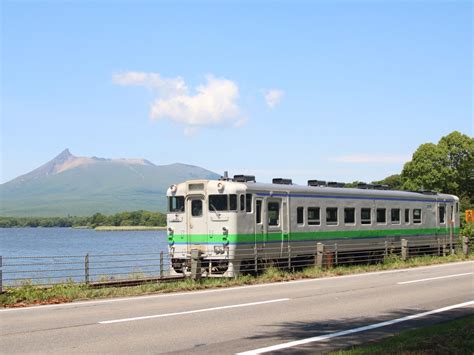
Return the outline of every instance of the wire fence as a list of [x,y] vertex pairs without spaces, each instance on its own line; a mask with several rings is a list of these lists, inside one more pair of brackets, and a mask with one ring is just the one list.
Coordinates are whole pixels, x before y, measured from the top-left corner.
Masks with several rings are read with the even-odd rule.
[[170,275],[170,262],[168,254],[162,251],[158,253],[134,253],[112,254],[61,255],[51,256],[24,256],[0,257],[1,275],[1,281],[0,285],[12,287],[28,285],[49,286],[62,283],[109,284],[129,281],[163,279]]
[[[242,247],[235,249],[229,259],[234,263],[234,269],[241,274],[258,274],[271,267],[287,271],[298,271],[310,267],[328,268],[337,266],[371,264],[386,262],[392,260],[400,260],[405,261],[411,258],[421,256],[444,256],[460,252],[466,255],[469,253],[469,242],[468,238],[455,239],[451,244],[449,236],[384,240],[337,240],[331,241],[288,243],[284,241],[277,243],[270,243],[263,246],[258,245]],[[205,275],[210,275],[209,269],[211,264],[204,259],[199,260],[198,269]],[[188,271],[193,269],[191,264]]]
[[[172,261],[168,253],[162,251],[158,253],[94,254],[59,256],[18,256],[0,257],[0,291],[5,287],[14,287],[28,285],[48,286],[67,283],[81,283],[95,286],[106,285],[122,285],[134,281],[138,283],[150,281],[163,281],[188,276],[219,276],[211,270],[214,262],[198,251],[198,258],[189,256],[186,267],[178,277],[171,267]],[[254,274],[262,272],[270,267],[293,271],[301,270],[308,267],[330,267],[348,265],[379,263],[395,257],[404,260],[418,256],[427,255],[442,256],[460,251],[466,256],[469,252],[469,238],[456,239],[451,245],[449,237],[433,237],[435,238],[386,240],[371,240],[350,241],[344,240],[290,243],[286,242],[249,246],[237,246],[226,257],[227,261],[234,263],[235,271],[234,275],[250,273]],[[221,275],[226,275],[224,268]]]

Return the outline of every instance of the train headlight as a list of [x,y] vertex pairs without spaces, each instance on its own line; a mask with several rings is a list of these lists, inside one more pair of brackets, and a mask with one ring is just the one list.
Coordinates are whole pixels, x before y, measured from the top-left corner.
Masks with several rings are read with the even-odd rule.
[[217,185],[217,188],[219,192],[222,192],[224,189],[224,184],[221,182],[220,181]]
[[217,254],[224,254],[224,248],[220,246],[214,246],[214,253]]
[[171,192],[172,193],[174,193],[172,194],[176,193],[177,189],[177,186],[173,184],[173,186],[172,184],[169,188]]

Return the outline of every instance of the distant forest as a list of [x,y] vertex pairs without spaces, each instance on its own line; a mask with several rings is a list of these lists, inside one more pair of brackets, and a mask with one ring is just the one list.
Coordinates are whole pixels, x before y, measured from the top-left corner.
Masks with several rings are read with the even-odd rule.
[[166,226],[166,215],[159,212],[141,211],[125,212],[118,213],[111,215],[105,215],[98,213],[88,217],[69,216],[67,217],[0,217],[0,228],[21,227],[85,227],[94,228],[100,226]]

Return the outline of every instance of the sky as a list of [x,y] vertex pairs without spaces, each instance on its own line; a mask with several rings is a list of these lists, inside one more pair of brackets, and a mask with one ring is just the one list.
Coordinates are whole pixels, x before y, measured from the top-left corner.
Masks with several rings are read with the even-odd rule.
[[400,171],[420,144],[435,141],[455,130],[473,136],[473,2],[467,1],[163,1],[3,1],[1,5],[1,160],[0,183],[6,182],[43,164],[68,147],[73,155],[113,158],[145,158],[158,165],[178,162],[200,166],[222,174],[225,169],[232,175],[242,173],[256,175],[257,181],[268,182],[273,177],[292,178],[295,183],[305,184],[308,179],[351,182],[378,180]]

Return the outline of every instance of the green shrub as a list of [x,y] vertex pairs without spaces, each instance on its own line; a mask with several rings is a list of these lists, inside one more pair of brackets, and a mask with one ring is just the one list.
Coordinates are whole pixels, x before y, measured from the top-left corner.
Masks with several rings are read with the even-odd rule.
[[460,235],[468,237],[471,242],[474,242],[474,223],[466,223],[466,224],[462,229]]

